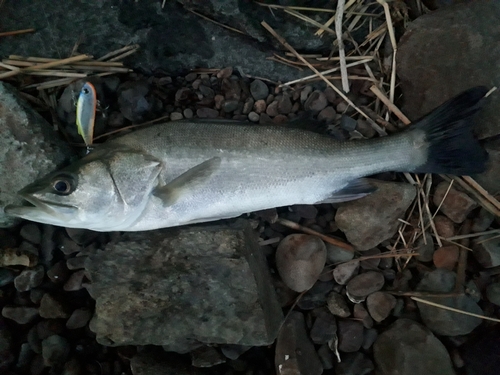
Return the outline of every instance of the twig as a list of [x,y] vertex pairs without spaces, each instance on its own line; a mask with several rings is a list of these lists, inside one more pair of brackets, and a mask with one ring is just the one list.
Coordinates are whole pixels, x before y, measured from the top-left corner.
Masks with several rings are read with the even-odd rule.
[[478,314],[468,312],[457,309],[444,305],[425,300],[417,297],[409,297],[413,300],[439,308],[450,311],[465,315],[476,317],[481,319],[488,320],[496,322],[500,322],[500,319],[493,318]]
[[108,59],[114,56],[119,55],[123,53],[131,50],[135,50],[139,48],[139,45],[137,44],[132,44],[134,45],[129,45],[121,48],[114,51],[112,51],[97,59],[97,61],[103,61]]
[[342,26],[343,16],[344,12],[345,0],[337,0],[337,7],[335,15],[335,31],[337,35],[337,39],[339,52],[340,64],[340,68],[342,79],[342,88],[345,93],[349,93],[350,89],[349,86],[349,82],[347,76],[347,70],[345,56],[345,52],[343,40],[342,35]]
[[302,14],[297,11],[289,9],[284,9],[286,13],[287,13],[293,16],[313,25],[317,27],[322,30],[334,35],[336,31],[334,31],[328,27],[320,23],[309,17]]
[[[466,269],[468,253],[464,248],[460,248],[459,252],[459,256],[457,270],[457,275],[455,285],[455,292],[461,292],[465,285],[466,273]],[[472,225],[471,220],[467,219],[461,229],[461,233],[465,235],[469,234],[471,230]],[[467,246],[469,245],[469,239],[462,239],[460,241],[462,245]]]
[[21,73],[30,72],[34,70],[41,70],[51,68],[58,66],[69,64],[75,62],[92,58],[91,55],[82,54],[77,56],[72,57],[58,60],[40,64],[35,65],[22,69],[14,71],[10,71],[5,73],[0,73],[0,79],[9,77],[14,76]]
[[29,28],[31,29],[26,29],[11,31],[4,32],[0,32],[0,37],[8,36],[12,36],[22,34],[35,32],[35,29],[33,28]]
[[277,223],[292,229],[296,230],[301,231],[308,234],[314,235],[320,238],[324,241],[331,244],[342,248],[349,251],[354,252],[355,250],[353,246],[344,242],[318,232],[294,222],[284,219],[278,218],[276,222]]
[[463,176],[462,179],[475,189],[486,199],[498,209],[500,210],[500,202],[499,202],[480,185],[472,178],[468,176]]
[[383,6],[386,19],[387,26],[392,47],[393,51],[392,56],[391,76],[390,87],[390,101],[394,102],[395,87],[396,75],[396,62],[397,44],[393,24],[389,6],[386,0],[377,0],[377,2]]
[[500,229],[493,229],[493,230],[468,234],[459,235],[445,238],[445,240],[455,240],[468,239],[485,235],[491,234],[500,233]]
[[405,125],[409,125],[411,122],[402,112],[396,105],[394,105],[390,99],[386,97],[386,95],[376,86],[374,85],[370,87],[370,91],[372,91],[376,96],[378,98],[388,107],[390,111],[394,113]]
[[386,290],[387,293],[398,296],[419,297],[435,298],[456,297],[464,294],[462,293],[464,292],[460,293],[453,292],[449,293],[425,292],[414,291],[402,292]]

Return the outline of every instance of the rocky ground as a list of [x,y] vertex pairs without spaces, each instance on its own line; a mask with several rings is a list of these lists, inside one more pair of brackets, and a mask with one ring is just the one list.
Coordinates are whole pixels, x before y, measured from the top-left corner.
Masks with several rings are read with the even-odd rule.
[[[7,374],[347,374],[497,374],[500,330],[497,323],[480,317],[500,318],[500,234],[497,202],[500,190],[495,171],[498,167],[498,94],[493,94],[477,129],[492,159],[488,172],[474,178],[487,190],[480,193],[468,180],[437,176],[406,176],[389,172],[372,177],[379,190],[364,199],[340,204],[284,207],[214,224],[141,233],[100,233],[25,222],[13,224],[2,214],[4,229],[0,229],[0,371]],[[101,103],[96,125],[97,142],[133,130],[126,127],[160,118],[166,121],[201,118],[221,118],[281,126],[299,126],[326,133],[341,140],[378,137],[381,129],[362,118],[335,90],[317,82],[280,86],[296,69],[279,67],[267,72],[267,65],[241,70],[232,61],[238,57],[231,53],[227,64],[214,56],[204,68],[191,59],[192,66],[203,68],[184,74],[159,70],[92,78]],[[413,119],[463,89],[480,84],[496,85],[498,72],[494,64],[500,52],[494,45],[495,21],[485,21],[500,8],[485,0],[446,8],[414,20],[398,46],[397,62],[405,110]],[[0,204],[15,202],[14,193],[21,187],[85,151],[74,127],[74,93],[79,91],[83,79],[49,93],[56,99],[51,108],[35,90],[23,90],[24,77],[0,82]],[[373,111],[373,119],[389,134],[404,126],[395,118],[384,121],[368,80],[352,79],[349,99],[357,106]],[[131,3],[95,17],[119,17],[118,39],[126,38],[135,21],[122,22]],[[213,7],[204,13],[235,27],[240,14]],[[25,41],[0,47],[4,56],[28,51],[35,46]],[[239,25],[257,40],[264,35],[246,17]],[[148,33],[159,34],[163,21],[151,16]],[[147,2],[139,21],[146,22],[148,10],[160,8],[160,2]],[[16,4],[4,9],[18,15],[28,11]],[[428,301],[476,315],[467,315],[430,305]],[[143,56],[154,67],[152,42]],[[307,44],[305,35],[301,49],[323,48]],[[385,74],[371,63],[374,74]],[[433,37],[437,40],[433,50],[428,41]],[[452,53],[459,44],[461,58]],[[355,67],[349,74],[362,75]],[[139,27],[138,38],[146,37]],[[179,13],[183,19],[192,14]]]

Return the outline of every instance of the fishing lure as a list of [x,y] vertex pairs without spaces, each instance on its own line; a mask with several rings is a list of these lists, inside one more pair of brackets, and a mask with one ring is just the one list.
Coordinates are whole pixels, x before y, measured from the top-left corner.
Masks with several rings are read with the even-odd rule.
[[86,82],[83,86],[78,97],[76,113],[76,122],[78,133],[83,139],[87,147],[92,146],[94,129],[97,100],[95,87],[90,82]]

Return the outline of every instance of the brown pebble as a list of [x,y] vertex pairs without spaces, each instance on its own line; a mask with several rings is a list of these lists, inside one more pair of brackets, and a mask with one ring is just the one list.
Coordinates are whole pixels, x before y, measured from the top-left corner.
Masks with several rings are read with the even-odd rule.
[[66,291],[77,291],[82,289],[83,287],[83,279],[85,276],[85,270],[80,270],[76,272],[75,272],[70,276],[68,280],[64,285],[63,289]]
[[357,121],[356,130],[363,135],[363,136],[367,138],[371,138],[373,137],[377,134],[375,130],[366,120],[362,119],[358,119]]
[[347,110],[349,106],[346,102],[340,102],[336,107],[336,111],[341,114],[347,111]]
[[222,69],[217,73],[217,78],[221,79],[222,78],[228,78],[232,75],[233,71],[233,68],[231,67],[227,67]]
[[387,318],[396,305],[396,298],[392,295],[388,293],[384,292],[376,292],[368,295],[366,302],[368,311],[373,319],[377,322],[381,322]]
[[368,329],[372,328],[374,323],[372,318],[366,309],[363,304],[359,303],[360,304],[354,304],[353,314],[354,318],[360,319],[359,320],[363,322],[364,327]]
[[368,271],[357,276],[350,280],[347,284],[346,288],[349,299],[354,302],[354,301],[358,302],[362,301],[369,295],[375,292],[380,290],[384,285],[385,281],[383,274],[379,272],[373,271]]
[[87,256],[76,256],[76,257],[68,259],[67,258],[66,264],[68,269],[71,270],[83,269],[85,266],[85,262],[87,258]]
[[325,95],[323,92],[317,90],[313,92],[312,92],[304,104],[304,109],[318,112],[322,110],[326,107],[328,103]]
[[333,104],[335,102],[336,98],[336,94],[334,90],[331,87],[327,87],[324,91],[325,96],[328,102]]
[[336,292],[331,292],[327,297],[327,305],[328,309],[333,315],[345,318],[350,316],[351,314],[349,307],[346,301],[344,296]]
[[444,202],[443,199],[449,186],[448,182],[444,181],[437,185],[433,198],[433,202],[437,207],[442,203],[440,210],[443,213],[455,223],[462,223],[473,209],[477,207],[477,203],[473,200],[465,193],[457,190],[452,186]]
[[341,285],[344,285],[358,273],[359,268],[359,264],[358,260],[353,262],[343,263],[335,267],[333,271],[333,275],[336,282]]
[[253,107],[255,112],[258,114],[264,113],[266,111],[267,105],[265,101],[266,100],[261,99],[256,101]]
[[215,108],[219,110],[220,110],[224,101],[224,96],[218,94],[214,96]]
[[278,112],[281,114],[285,114],[285,115],[291,112],[292,108],[292,103],[288,94],[282,94],[284,95],[280,95],[277,99],[278,103]]
[[198,109],[197,109],[196,113],[199,118],[216,118],[219,116],[219,112],[217,110],[210,108],[200,108]]
[[269,94],[266,99],[266,104],[268,105],[272,102],[273,102],[275,98],[274,95],[270,94]]
[[313,89],[312,86],[306,86],[301,90],[300,95],[300,101],[303,105],[308,98]]
[[459,255],[459,251],[458,247],[454,245],[449,245],[451,246],[446,246],[439,248],[434,252],[433,257],[433,262],[436,268],[443,268],[452,271],[455,267],[458,261]]
[[285,115],[279,114],[273,118],[273,122],[276,124],[282,124],[287,122],[288,121],[288,117]]
[[273,122],[271,118],[265,113],[261,113],[260,115],[259,124],[273,124]]
[[51,281],[55,284],[60,284],[66,282],[70,274],[69,270],[68,269],[64,260],[62,260],[58,262],[47,271],[47,275]]
[[318,115],[318,120],[323,121],[327,122],[325,123],[330,123],[334,121],[336,117],[337,114],[335,110],[332,106],[327,106],[323,110],[322,109]]
[[242,114],[248,115],[252,110],[255,102],[253,98],[248,98],[245,102],[242,110]]
[[278,115],[279,114],[278,107],[278,102],[276,101],[274,101],[268,105],[266,110],[266,114],[270,116],[270,117],[274,117]]
[[347,352],[355,352],[359,350],[363,342],[364,336],[363,337],[364,328],[362,323],[358,321],[346,320],[340,320],[337,324],[338,329],[337,329],[339,341],[338,347],[340,351]]
[[226,100],[234,99],[239,101],[241,98],[241,88],[238,81],[227,78],[224,78],[222,81],[221,89],[224,94]]
[[436,215],[435,219],[434,217],[434,222],[438,235],[445,238],[454,236],[455,234],[455,229],[454,224],[450,219],[445,216],[441,215]]

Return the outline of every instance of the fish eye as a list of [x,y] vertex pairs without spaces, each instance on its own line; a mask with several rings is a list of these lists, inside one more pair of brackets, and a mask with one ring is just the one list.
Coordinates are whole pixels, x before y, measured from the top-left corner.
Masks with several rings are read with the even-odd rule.
[[52,185],[53,190],[59,195],[67,195],[71,193],[74,189],[73,190],[73,185],[69,179],[60,177],[55,179],[54,178]]

